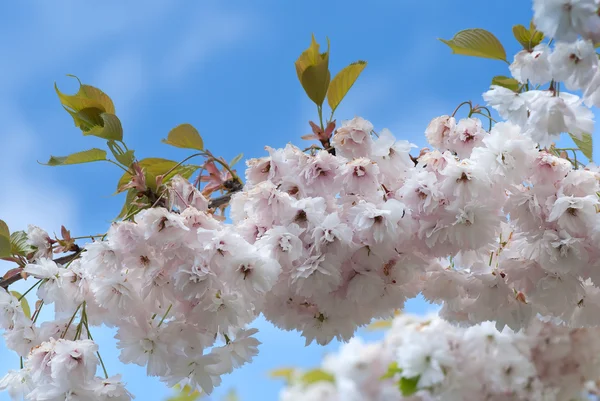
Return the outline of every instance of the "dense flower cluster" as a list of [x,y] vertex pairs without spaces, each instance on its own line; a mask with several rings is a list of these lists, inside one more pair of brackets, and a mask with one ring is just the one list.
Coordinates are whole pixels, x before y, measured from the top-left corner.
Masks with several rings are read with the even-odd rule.
[[[257,351],[256,330],[245,328],[260,313],[280,328],[300,331],[307,341],[325,344],[335,338],[349,341],[357,327],[379,317],[388,317],[417,293],[442,306],[441,316],[450,321],[470,325],[490,320],[514,330],[526,328],[539,316],[575,327],[600,326],[600,274],[599,169],[567,157],[552,144],[567,132],[580,140],[593,131],[593,114],[589,107],[600,105],[600,67],[593,43],[600,32],[597,0],[534,0],[535,23],[555,44],[540,44],[517,53],[509,70],[520,85],[518,89],[494,85],[482,97],[505,119],[488,130],[474,115],[485,109],[471,106],[468,118],[445,115],[433,119],[424,133],[432,149],[422,149],[416,158],[409,153],[416,145],[397,139],[386,129],[376,133],[371,123],[357,116],[332,132],[332,123],[316,137],[332,148],[305,152],[290,144],[282,149],[266,148],[270,156],[247,161],[246,186],[230,199],[230,224],[217,217],[200,190],[179,175],[167,182],[168,201],[142,211],[133,219],[114,223],[104,237],[82,247],[57,246],[42,229],[31,226],[26,238],[35,251],[21,273],[37,280],[38,301],[33,317],[26,316],[16,296],[0,288],[0,323],[7,346],[23,358],[23,369],[9,373],[0,382],[0,389],[8,389],[16,400],[23,395],[32,401],[85,393],[88,400],[130,399],[118,378],[99,379],[94,375],[98,362],[90,328],[103,324],[116,329],[121,361],[146,366],[148,375],[157,376],[170,385],[187,384],[210,393],[223,375],[251,360]],[[234,175],[221,176],[213,161],[208,187],[219,188]],[[53,253],[75,248],[78,256],[63,264],[51,259]],[[54,304],[55,320],[37,323],[42,305]],[[121,188],[146,188],[142,171],[138,165],[135,178]],[[561,85],[584,96],[565,92]]]
[[[600,375],[600,346],[597,329],[574,329],[536,321],[526,331],[516,333],[507,328],[499,333],[490,322],[466,328],[458,328],[437,317],[430,318],[401,315],[395,318],[383,341],[366,344],[356,336],[337,353],[325,356],[320,369],[328,375],[321,375],[324,380],[308,383],[302,380],[303,372],[295,372],[290,384],[280,393],[280,401],[468,401],[494,400],[519,401],[588,400],[590,394],[597,394],[596,380]],[[412,385],[398,385],[403,380]],[[391,375],[387,373],[391,364]]]
[[[20,304],[15,297],[0,288],[0,307],[7,346],[26,359],[24,370],[10,374],[0,384],[0,388],[9,388],[12,395],[20,388],[30,400],[47,400],[42,395],[52,391],[62,394],[93,388],[98,379],[82,371],[76,381],[79,387],[75,388],[73,382],[56,382],[58,374],[75,378],[72,372],[55,373],[54,361],[62,361],[54,350],[63,344],[83,350],[80,364],[93,374],[96,370],[95,345],[89,340],[65,341],[88,337],[88,327],[104,324],[116,328],[121,361],[146,367],[148,376],[157,376],[170,385],[181,383],[201,388],[208,393],[221,382],[220,376],[249,361],[257,352],[258,340],[252,337],[256,329],[247,330],[242,327],[253,320],[262,307],[264,294],[271,288],[279,273],[279,266],[272,260],[259,257],[255,247],[245,241],[228,226],[223,225],[205,212],[208,202],[197,189],[179,176],[171,182],[172,212],[162,208],[152,208],[141,212],[134,222],[116,222],[109,230],[105,240],[88,244],[80,259],[76,259],[67,266],[60,266],[50,259],[44,257],[24,268],[26,273],[42,281],[37,290],[37,295],[44,304],[55,304],[56,320],[38,326],[23,314]],[[90,400],[113,400],[116,394],[103,394],[99,385],[95,398],[90,395]],[[130,399],[126,392],[118,400]],[[39,228],[31,227],[30,232],[40,232]],[[32,386],[19,385],[21,379]],[[212,347],[219,340],[222,345]],[[80,322],[75,318],[80,311]]]

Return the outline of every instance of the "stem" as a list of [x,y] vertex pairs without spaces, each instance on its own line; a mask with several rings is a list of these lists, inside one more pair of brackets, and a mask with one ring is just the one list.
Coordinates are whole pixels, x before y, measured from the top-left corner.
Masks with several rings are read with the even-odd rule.
[[[97,351],[97,355],[100,362],[106,379],[109,377],[104,363],[100,353],[101,352]],[[86,329],[88,336],[90,340],[94,341],[93,336],[92,338],[91,332],[88,325],[87,314],[86,317],[84,321],[84,325]]]
[[75,341],[79,339],[81,334],[83,322],[87,315],[86,312],[86,303],[84,300],[83,305],[82,313],[80,323],[78,324],[74,340]]
[[40,279],[24,293],[18,298],[18,301],[20,301],[31,291],[43,281],[44,281],[44,279]]
[[20,357],[20,368],[22,369],[24,368],[23,357]]
[[324,128],[322,114],[322,106],[317,106],[319,118],[321,131],[324,131]]
[[241,181],[237,175],[233,172],[227,164],[219,159],[218,159],[213,156],[212,159],[212,161],[214,161],[218,163],[230,173],[232,177],[241,183]]
[[469,105],[471,111],[472,109],[472,105],[471,101],[467,101],[460,103],[456,108],[452,114],[451,117],[454,117],[460,108],[464,105]]
[[163,316],[157,327],[160,327],[164,321],[171,309],[173,305],[171,304],[168,308],[167,310]]
[[61,336],[62,339],[64,339],[68,330],[72,323],[75,318],[76,315],[80,308],[81,308],[82,304],[80,304],[77,308],[73,314],[66,327],[62,335]]
[[121,169],[127,173],[132,174],[128,171],[130,170],[125,169],[124,167],[117,163],[112,160],[108,159],[105,159],[103,160],[113,164]]
[[88,238],[93,239],[97,237],[101,237],[105,235],[106,234],[99,234],[97,235],[80,236],[78,237],[71,237],[71,239],[76,240],[78,240]]
[[37,323],[36,322],[41,312],[41,310],[44,305],[44,301],[42,300],[39,307],[35,313],[34,311],[34,316],[32,317],[33,319],[33,323]]
[[172,172],[178,167],[182,165],[183,163],[192,158],[199,156],[205,156],[206,154],[202,152],[203,153],[197,153],[187,157],[180,162],[178,163],[170,169],[164,174],[162,175],[165,177],[169,175]]

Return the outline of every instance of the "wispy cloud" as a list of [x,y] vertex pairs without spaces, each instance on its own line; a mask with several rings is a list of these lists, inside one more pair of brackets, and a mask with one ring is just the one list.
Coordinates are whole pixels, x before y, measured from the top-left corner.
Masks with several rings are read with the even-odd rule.
[[252,13],[242,13],[219,10],[213,8],[199,7],[180,32],[179,36],[173,37],[171,47],[165,54],[159,72],[166,80],[171,82],[179,80],[192,70],[197,68],[200,63],[207,62],[214,58],[219,53],[224,52],[231,46],[250,37],[259,23],[258,17]]

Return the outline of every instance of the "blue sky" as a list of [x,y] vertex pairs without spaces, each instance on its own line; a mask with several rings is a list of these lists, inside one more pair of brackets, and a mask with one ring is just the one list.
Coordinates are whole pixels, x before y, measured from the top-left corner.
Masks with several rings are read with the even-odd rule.
[[[464,99],[482,103],[481,95],[494,75],[509,75],[503,62],[456,56],[435,38],[450,38],[460,29],[482,27],[499,36],[510,56],[520,48],[511,33],[511,25],[530,22],[530,2],[521,0],[489,1],[454,0],[422,1],[409,0],[337,1],[178,1],[85,2],[74,0],[3,2],[0,6],[0,122],[0,167],[4,184],[0,201],[0,215],[14,231],[32,222],[56,233],[64,223],[76,236],[104,232],[110,220],[117,215],[124,199],[112,196],[121,171],[108,164],[92,164],[73,167],[47,167],[36,164],[52,155],[64,155],[102,145],[96,138],[83,137],[60,106],[53,89],[54,80],[64,92],[76,91],[76,83],[64,74],[76,74],[86,83],[100,87],[112,97],[125,129],[125,140],[139,158],[162,157],[181,161],[188,153],[159,143],[172,127],[185,122],[193,124],[202,134],[207,148],[229,160],[242,151],[247,158],[264,156],[264,146],[282,147],[288,142],[303,144],[299,137],[309,132],[308,119],[316,120],[316,110],[301,89],[292,63],[308,45],[313,31],[321,44],[327,35],[331,40],[331,69],[333,73],[356,59],[368,60],[369,65],[336,114],[339,120],[359,115],[372,121],[378,130],[387,126],[396,136],[424,146],[423,132],[431,117],[449,113]],[[340,344],[306,347],[298,333],[282,333],[260,318],[256,323],[262,345],[256,361],[226,377],[213,399],[217,400],[231,388],[236,388],[244,401],[276,400],[280,384],[267,379],[267,371],[278,366],[315,366],[325,352],[335,350]],[[111,332],[99,329],[97,335],[110,374],[121,372],[138,400],[158,401],[171,392],[157,380],[145,377],[143,369],[119,364]],[[0,339],[0,373],[18,366],[18,357],[7,351]],[[407,311],[422,313],[428,305],[420,301],[410,303]],[[370,333],[368,338],[378,338],[381,333]],[[7,394],[0,394],[0,401],[8,400]]]

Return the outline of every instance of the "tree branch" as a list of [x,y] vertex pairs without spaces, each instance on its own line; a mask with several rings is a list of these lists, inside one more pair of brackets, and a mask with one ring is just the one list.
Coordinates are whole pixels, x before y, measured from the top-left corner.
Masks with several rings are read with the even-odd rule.
[[219,197],[214,198],[209,201],[208,207],[211,209],[216,209],[228,203],[233,195],[243,189],[243,184],[237,180],[229,180],[232,182],[227,182],[225,186],[229,189],[229,192]]
[[[0,281],[0,287],[8,290],[9,286],[24,278],[23,277],[20,270],[19,272],[11,276]],[[81,252],[81,249],[77,249],[74,253],[57,258],[52,261],[58,264],[65,264],[70,262],[77,258]]]

